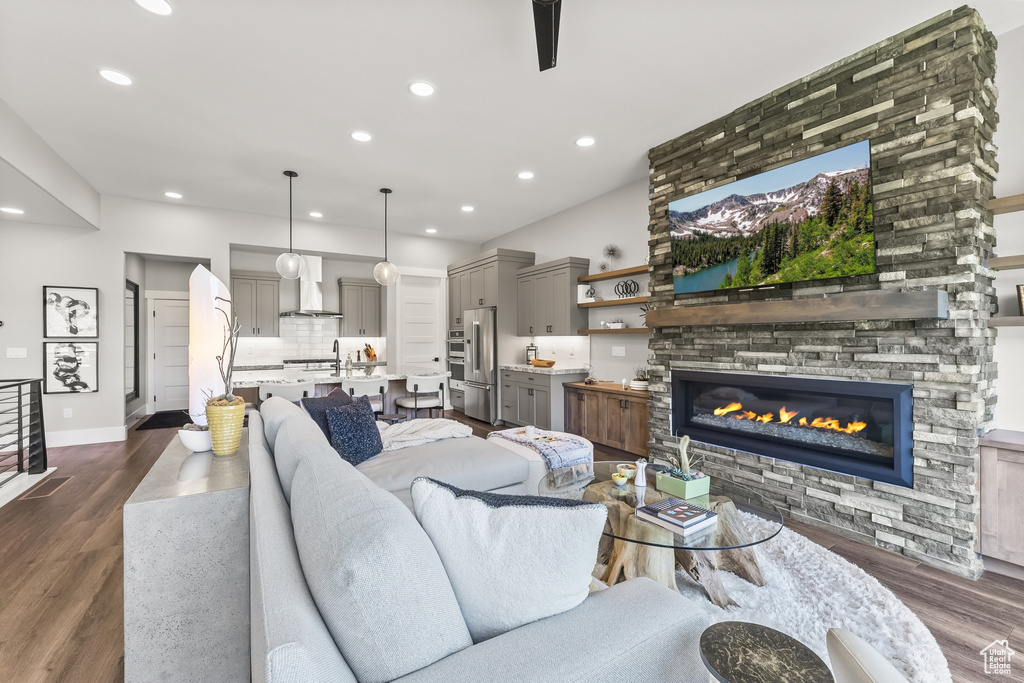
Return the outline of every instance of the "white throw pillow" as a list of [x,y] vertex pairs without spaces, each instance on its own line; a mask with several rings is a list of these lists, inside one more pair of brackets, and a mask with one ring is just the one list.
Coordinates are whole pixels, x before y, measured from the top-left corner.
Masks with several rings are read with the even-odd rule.
[[429,478],[417,478],[410,489],[415,513],[439,554],[474,642],[480,642],[534,621],[572,609],[584,601],[588,595],[600,539],[608,513],[603,505],[572,500],[466,491]]
[[884,657],[868,643],[848,630],[833,627],[827,633],[826,641],[828,652],[836,683],[907,683],[907,679]]

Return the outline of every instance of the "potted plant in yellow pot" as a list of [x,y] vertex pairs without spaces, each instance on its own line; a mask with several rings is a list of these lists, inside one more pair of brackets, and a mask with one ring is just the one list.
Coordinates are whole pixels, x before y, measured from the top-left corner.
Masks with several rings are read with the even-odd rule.
[[680,439],[676,453],[665,458],[670,464],[670,469],[656,473],[656,488],[660,491],[682,499],[688,499],[708,495],[710,486],[710,477],[702,473],[691,469],[691,465],[687,451],[690,439],[685,435]]
[[245,403],[242,397],[234,395],[232,377],[240,324],[234,315],[231,301],[217,296],[216,300],[225,303],[226,308],[219,305],[215,308],[225,317],[224,340],[221,354],[216,356],[224,388],[223,393],[209,397],[205,409],[214,455],[221,456],[231,455],[238,451],[245,412]]

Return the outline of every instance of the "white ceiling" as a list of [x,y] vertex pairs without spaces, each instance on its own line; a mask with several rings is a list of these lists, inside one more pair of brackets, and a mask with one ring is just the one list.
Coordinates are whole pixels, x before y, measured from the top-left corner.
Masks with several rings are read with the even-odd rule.
[[[285,217],[287,213],[287,182],[280,171],[295,169],[295,215],[319,209],[327,222],[374,229],[382,226],[381,186],[390,186],[389,229],[414,234],[435,226],[440,237],[481,242],[646,176],[646,150],[699,126],[767,92],[956,5],[938,0],[780,1],[564,0],[557,68],[538,72],[530,0],[305,0],[301,2],[170,0],[175,11],[169,18],[147,13],[130,0],[0,0],[0,96],[102,194],[165,201],[163,191],[178,190],[189,204]],[[1024,24],[1024,1],[978,0],[974,4],[997,35]],[[96,75],[99,67],[117,68],[135,78],[131,87],[114,86]],[[435,96],[419,99],[406,86],[419,78],[435,84]],[[371,143],[355,143],[348,134],[359,128],[375,135]],[[598,138],[595,147],[577,148],[573,140],[584,133]],[[533,181],[518,180],[520,170],[533,170]],[[471,215],[459,210],[464,203],[477,207]]]

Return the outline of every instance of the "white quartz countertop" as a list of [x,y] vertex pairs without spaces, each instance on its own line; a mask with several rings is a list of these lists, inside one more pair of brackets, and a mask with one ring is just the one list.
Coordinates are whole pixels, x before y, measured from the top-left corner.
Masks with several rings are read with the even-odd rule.
[[505,370],[546,375],[560,375],[581,374],[585,375],[589,373],[589,368],[578,366],[561,366],[556,363],[555,367],[547,368],[542,368],[527,364],[509,364],[500,366],[500,370]]
[[[344,368],[341,377],[334,376],[332,371],[328,370],[314,371],[307,371],[292,369],[277,370],[236,371],[233,376],[233,385],[237,388],[251,388],[258,387],[262,384],[295,384],[312,381],[316,384],[340,384],[346,378]],[[417,370],[409,372],[388,373],[382,368],[377,368],[369,376],[361,370],[353,370],[351,377],[355,379],[374,378],[383,379],[387,381],[403,381],[410,375],[434,375],[441,374],[448,377],[450,373],[433,373],[423,370]]]

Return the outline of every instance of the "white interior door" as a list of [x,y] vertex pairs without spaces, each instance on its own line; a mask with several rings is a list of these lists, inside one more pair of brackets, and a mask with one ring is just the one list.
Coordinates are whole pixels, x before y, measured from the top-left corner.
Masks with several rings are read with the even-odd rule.
[[154,372],[152,386],[155,411],[170,410],[189,410],[189,373],[188,356],[189,334],[189,302],[185,300],[156,299],[154,309],[154,327],[153,362]]
[[401,371],[408,373],[432,373],[442,371],[442,343],[444,324],[444,295],[443,278],[422,276],[402,275],[396,284],[399,338],[398,343],[398,360]]

